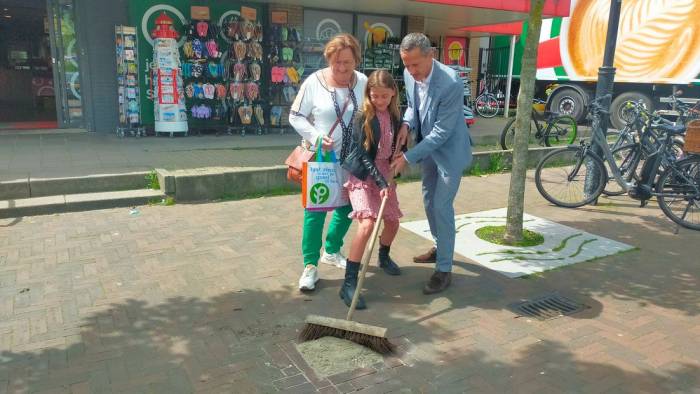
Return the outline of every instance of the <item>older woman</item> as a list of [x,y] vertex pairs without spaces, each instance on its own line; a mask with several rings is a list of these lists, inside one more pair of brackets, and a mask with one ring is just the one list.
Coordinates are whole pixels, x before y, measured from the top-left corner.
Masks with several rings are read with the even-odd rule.
[[[360,48],[357,39],[348,34],[338,34],[325,45],[324,54],[328,67],[320,70],[309,76],[302,84],[290,111],[289,122],[302,137],[316,149],[333,150],[341,162],[345,159],[350,148],[354,119],[362,104],[367,77],[354,69],[360,64]],[[305,211],[302,242],[304,270],[299,280],[299,289],[303,291],[312,290],[319,279],[318,268],[319,261],[342,268],[346,267],[346,259],[341,253],[343,239],[351,224],[349,215],[353,208],[349,205],[334,210],[327,234],[323,256],[320,253],[326,213]],[[354,277],[357,278],[357,270],[353,269]],[[343,174],[343,183],[348,174]]]

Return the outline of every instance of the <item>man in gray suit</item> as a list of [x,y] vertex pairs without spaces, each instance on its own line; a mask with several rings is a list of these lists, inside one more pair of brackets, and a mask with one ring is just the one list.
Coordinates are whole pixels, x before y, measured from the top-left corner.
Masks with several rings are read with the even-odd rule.
[[408,104],[399,133],[398,147],[407,140],[408,129],[414,130],[415,146],[403,154],[398,153],[391,165],[396,174],[409,163],[420,163],[422,167],[422,187],[425,211],[436,246],[426,253],[413,259],[418,263],[435,263],[435,271],[423,289],[424,295],[442,292],[450,285],[455,241],[454,199],[459,187],[463,171],[472,162],[471,140],[463,113],[463,83],[454,70],[433,59],[433,50],[429,40],[423,33],[410,33],[401,41],[400,54],[405,67],[404,74]]

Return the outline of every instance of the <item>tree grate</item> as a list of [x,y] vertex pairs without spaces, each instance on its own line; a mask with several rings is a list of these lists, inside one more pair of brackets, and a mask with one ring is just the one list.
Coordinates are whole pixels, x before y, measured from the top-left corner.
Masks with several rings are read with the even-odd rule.
[[508,309],[520,316],[517,317],[531,317],[543,321],[577,313],[585,309],[589,308],[588,306],[569,299],[557,293],[550,293],[533,299],[515,303],[508,306]]

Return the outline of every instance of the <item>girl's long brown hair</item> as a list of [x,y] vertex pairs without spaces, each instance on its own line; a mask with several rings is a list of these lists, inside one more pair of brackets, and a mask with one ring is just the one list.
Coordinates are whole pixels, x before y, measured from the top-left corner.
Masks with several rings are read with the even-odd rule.
[[376,116],[375,109],[370,98],[370,89],[379,87],[391,89],[395,92],[391,100],[388,109],[393,119],[400,119],[400,114],[398,102],[398,88],[391,74],[387,70],[381,69],[371,73],[368,79],[365,91],[365,96],[363,104],[364,119],[363,128],[365,135],[364,147],[368,152],[374,142],[374,138],[371,126],[371,122]]

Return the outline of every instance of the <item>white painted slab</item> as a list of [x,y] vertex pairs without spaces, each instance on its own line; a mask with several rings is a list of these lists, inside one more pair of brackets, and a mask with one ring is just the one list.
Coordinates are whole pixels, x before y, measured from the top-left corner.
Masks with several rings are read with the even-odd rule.
[[[549,270],[555,268],[634,249],[632,246],[527,214],[524,215],[524,228],[543,234],[545,241],[542,245],[527,248],[499,245],[480,240],[474,232],[481,227],[492,225],[506,225],[506,208],[492,210],[455,216],[456,232],[455,252],[499,273],[512,278]],[[427,220],[402,223],[402,227],[432,241]]]

